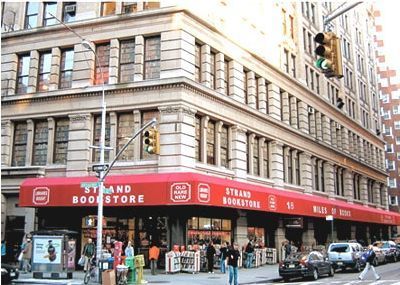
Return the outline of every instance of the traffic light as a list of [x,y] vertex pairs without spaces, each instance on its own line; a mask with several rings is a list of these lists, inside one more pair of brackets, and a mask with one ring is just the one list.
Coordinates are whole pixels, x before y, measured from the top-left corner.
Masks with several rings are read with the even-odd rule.
[[315,63],[316,67],[321,69],[324,74],[327,78],[333,78],[331,77],[341,78],[343,77],[342,64],[342,57],[341,52],[340,39],[332,32],[326,32],[322,33],[319,33],[315,36],[314,41],[321,45],[316,47],[315,52],[319,57]]
[[156,127],[151,127],[151,128],[145,131],[144,134],[143,145],[144,143],[144,151],[150,154],[159,154],[159,148],[160,150],[159,141],[159,133]]

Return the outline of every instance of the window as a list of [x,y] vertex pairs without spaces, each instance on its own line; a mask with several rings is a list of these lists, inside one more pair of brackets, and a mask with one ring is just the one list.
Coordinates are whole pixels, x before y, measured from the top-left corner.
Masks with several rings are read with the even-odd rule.
[[291,72],[293,77],[296,78],[296,59],[295,55],[292,54],[291,57]]
[[390,171],[394,171],[395,169],[395,162],[391,160],[386,160],[387,165],[387,169]]
[[393,107],[393,114],[400,114],[400,105],[396,105],[394,106]]
[[286,16],[286,12],[283,8],[282,11],[282,31],[283,35],[286,35],[287,33],[287,25]]
[[290,25],[290,35],[293,40],[294,38],[294,20],[293,16],[289,15]]
[[221,166],[227,168],[229,168],[229,144],[228,131],[228,127],[224,125],[223,124],[221,131],[220,144],[221,148],[220,152],[221,160]]
[[396,136],[396,144],[399,145],[400,145],[400,136]]
[[207,130],[207,163],[210,164],[215,164],[215,122],[214,122],[210,120],[208,121]]
[[[133,113],[121,113],[123,114],[118,114],[118,120],[117,143],[117,154],[127,142],[132,135],[132,133],[135,127],[134,124],[134,117]],[[119,160],[127,161],[129,160],[133,160],[134,156],[134,144],[131,143],[125,150],[122,154],[118,159]]]
[[[142,124],[144,124],[148,122],[154,118],[156,118],[158,122],[160,119],[160,112],[157,110],[150,110],[142,113],[142,121],[141,119]],[[141,147],[141,157],[144,159],[155,159],[157,155],[158,154],[150,154],[145,151],[143,147]],[[143,139],[141,139],[142,144],[143,143]]]
[[195,47],[195,81],[200,83],[201,81],[201,46],[198,44],[196,44]]
[[27,138],[27,123],[25,122],[18,122],[20,123],[15,123],[14,128],[14,141],[13,145],[12,162],[12,166],[25,166],[26,162],[26,158]]
[[18,74],[17,88],[17,93],[20,94],[27,93],[28,84],[29,76],[30,60],[30,56],[28,55],[21,55],[20,57],[19,55]]
[[334,166],[334,184],[335,192],[337,196],[344,196],[344,184],[343,173],[343,169],[337,166]]
[[397,188],[397,185],[396,178],[389,178],[388,185],[390,188]]
[[96,85],[103,84],[108,84],[109,74],[109,70],[110,48],[110,43],[105,43],[107,44],[102,44],[96,45],[96,52],[99,62],[96,63],[95,84]]
[[56,120],[55,131],[55,140],[54,153],[53,162],[56,164],[66,164],[67,160],[68,141],[69,133],[69,119],[67,118],[64,118]]
[[259,140],[256,136],[256,138],[254,138],[254,141],[252,145],[253,155],[253,175],[260,175],[259,160]]
[[25,29],[27,29],[36,28],[38,25],[38,15],[40,2],[27,2],[26,10],[25,23]]
[[54,16],[51,15],[56,15],[57,9],[57,2],[44,2],[44,16],[43,23],[44,21],[44,26],[48,26],[52,25],[57,24],[57,22]]
[[47,161],[48,136],[48,124],[47,120],[43,121],[35,122],[35,129],[33,147],[33,165],[46,165]]
[[226,60],[224,60],[224,86],[225,94],[228,95],[229,95],[229,62]]
[[101,16],[103,16],[114,15],[116,10],[116,2],[102,2],[101,5]]
[[399,205],[398,204],[398,197],[396,196],[391,196],[390,194],[389,199],[389,201],[390,205],[395,206]]
[[367,184],[367,188],[368,202],[370,203],[374,203],[373,191],[373,187],[374,181],[370,179],[368,179]]
[[[94,135],[94,141],[93,145],[96,146],[100,146],[101,128],[101,115],[97,115],[99,116],[95,116]],[[105,146],[109,146],[110,144],[110,119],[109,115],[106,116],[105,135]],[[93,149],[93,162],[99,162],[100,160],[100,153],[99,149]],[[104,160],[105,162],[109,161],[109,151],[105,151]]]
[[131,40],[127,40],[121,41],[120,48],[120,81],[121,83],[132,82],[134,77],[134,73],[135,51],[135,40],[133,39],[129,39]]
[[201,161],[201,119],[199,116],[195,116],[195,156],[197,161]]
[[38,91],[47,91],[49,88],[50,81],[51,61],[52,57],[51,52],[40,53],[39,66],[38,87]]
[[395,121],[394,123],[394,127],[396,130],[400,130],[400,121]]
[[59,85],[61,89],[66,88],[70,88],[72,85],[72,75],[73,71],[74,55],[74,51],[73,49],[70,49],[62,51],[60,69],[60,83]]
[[385,149],[387,153],[393,153],[393,144],[385,144]]
[[244,68],[243,71],[243,84],[244,100],[246,105],[248,102],[248,87],[247,76],[247,72]]
[[66,23],[70,22],[75,21],[76,11],[76,2],[64,2],[63,5],[63,22],[67,22]]
[[143,2],[143,6],[144,10],[150,10],[160,8],[160,2],[158,1],[146,1],[148,2]]
[[157,37],[146,38],[145,41],[145,50],[144,71],[144,75],[145,79],[152,79],[159,78],[160,76],[160,54],[161,56],[160,47],[160,36],[155,36]]
[[358,174],[354,174],[353,177],[353,198],[356,200],[361,200],[361,176]]
[[122,5],[122,13],[127,13],[125,14],[133,13],[137,12],[137,2],[123,2]]
[[216,64],[215,59],[216,59],[215,54],[216,53],[212,52],[210,54],[210,76],[211,74],[210,82],[210,86],[212,89],[216,89],[216,83],[215,85],[216,80],[216,76],[215,69]]
[[397,160],[400,160],[400,152],[397,152]]
[[324,192],[325,190],[324,167],[324,163],[322,160],[315,158],[313,160],[312,158],[313,166],[313,171],[314,177],[313,182],[313,186],[316,191],[319,191]]
[[283,57],[284,62],[283,63],[284,67],[284,71],[287,73],[289,73],[289,54],[288,50],[284,49],[284,59]]

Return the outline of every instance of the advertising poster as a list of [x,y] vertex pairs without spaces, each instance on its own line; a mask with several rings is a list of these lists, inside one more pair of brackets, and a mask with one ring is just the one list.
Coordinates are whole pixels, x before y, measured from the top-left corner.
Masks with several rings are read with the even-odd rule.
[[76,241],[74,240],[70,240],[68,241],[67,254],[68,261],[67,264],[67,268],[70,269],[75,269],[75,265],[76,249]]
[[63,240],[62,237],[52,236],[48,236],[46,237],[35,237],[33,245],[33,263],[40,264],[57,264],[57,265],[61,264],[62,252],[62,244]]

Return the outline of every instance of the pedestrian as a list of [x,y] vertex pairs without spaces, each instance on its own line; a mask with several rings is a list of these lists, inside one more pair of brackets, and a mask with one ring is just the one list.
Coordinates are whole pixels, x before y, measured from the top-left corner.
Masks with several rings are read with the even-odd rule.
[[357,279],[362,280],[363,280],[365,276],[371,268],[376,280],[382,279],[381,278],[377,273],[373,265],[373,262],[376,256],[375,251],[374,253],[373,246],[371,245],[368,246],[368,251],[362,255],[365,257],[366,261],[366,265],[364,269]]
[[149,250],[149,257],[151,270],[151,274],[154,275],[156,274],[157,263],[158,257],[159,259],[160,249],[155,245],[157,244],[153,243],[152,244]]
[[234,285],[238,285],[238,261],[240,257],[240,253],[238,249],[238,244],[235,242],[228,252],[227,255],[227,263],[229,271],[229,285],[232,285],[232,281]]
[[215,273],[213,272],[214,262],[214,257],[216,253],[215,246],[214,248],[213,241],[211,240],[208,245],[206,250],[206,254],[208,267],[208,273]]
[[23,273],[26,273],[31,271],[31,267],[32,249],[32,245],[31,240],[32,239],[28,238],[27,239],[23,246],[22,253],[22,267]]
[[290,241],[286,241],[285,246],[285,250],[286,258],[291,254],[292,248],[289,242]]
[[251,268],[252,266],[253,259],[254,253],[254,248],[252,243],[250,239],[245,249],[246,255],[247,253],[246,262],[246,268]]
[[4,262],[6,261],[7,249],[6,241],[4,240],[2,240],[1,245],[1,261]]
[[94,244],[91,238],[88,238],[86,243],[83,248],[82,253],[81,255],[84,256],[85,260],[84,265],[84,272],[85,272],[90,269],[90,260],[94,258],[96,249]]
[[132,245],[132,242],[130,241],[128,241],[128,243],[126,247],[124,252],[126,257],[133,257],[134,255],[134,249]]
[[221,247],[220,252],[220,267],[221,273],[225,274],[226,272],[226,259],[228,251],[228,243],[226,242],[224,242]]

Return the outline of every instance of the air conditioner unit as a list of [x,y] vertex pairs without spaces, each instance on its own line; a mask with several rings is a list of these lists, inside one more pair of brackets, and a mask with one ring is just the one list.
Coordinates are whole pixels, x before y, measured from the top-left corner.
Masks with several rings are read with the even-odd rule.
[[75,12],[76,8],[76,5],[68,5],[66,6],[65,7],[65,12],[68,13]]
[[309,105],[307,109],[309,114],[314,114],[314,108],[310,106]]

